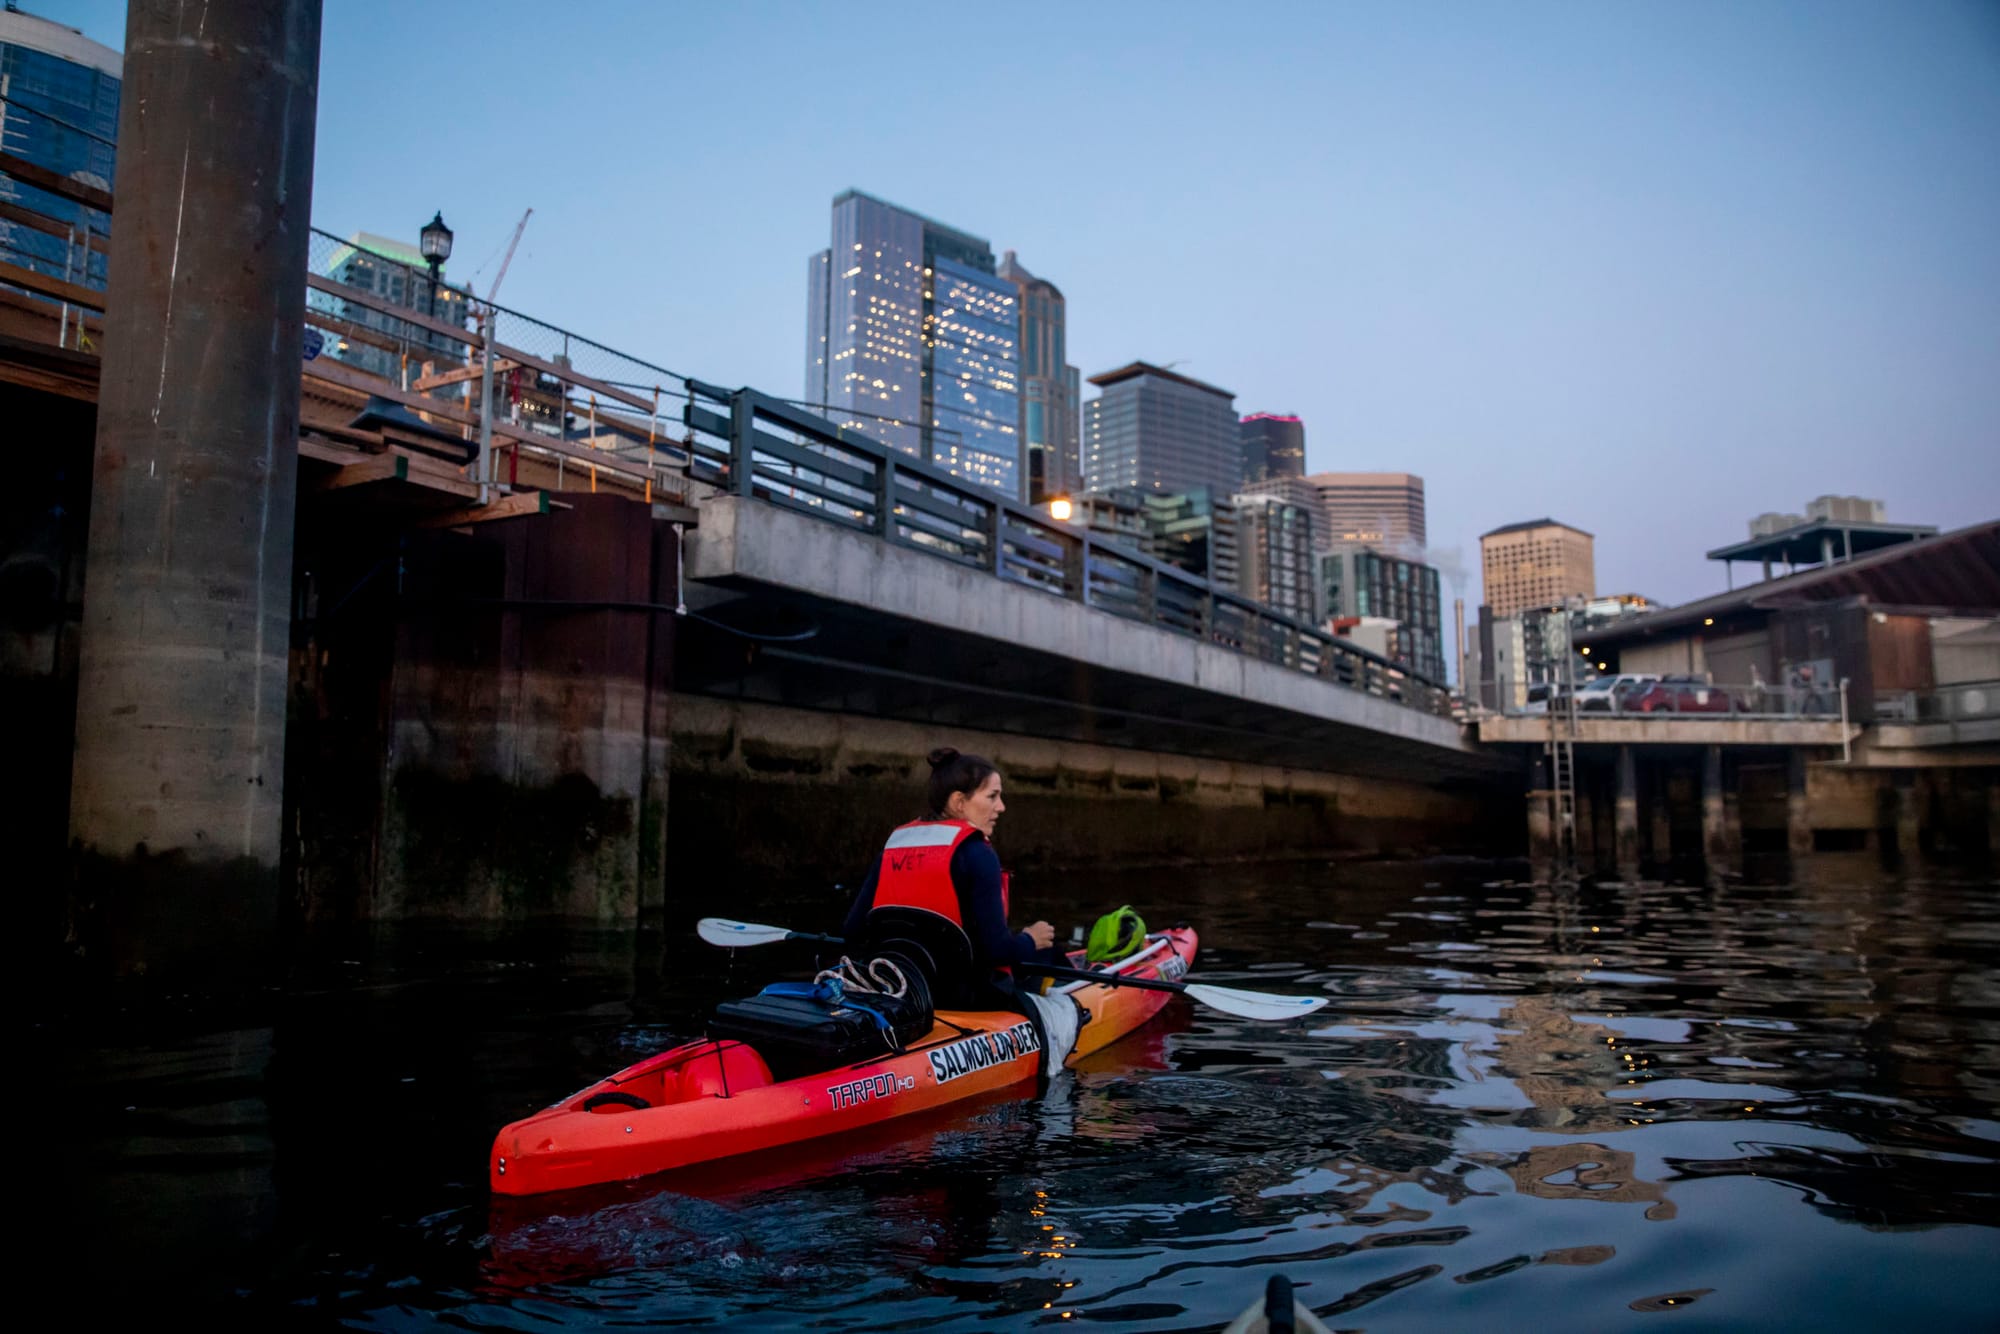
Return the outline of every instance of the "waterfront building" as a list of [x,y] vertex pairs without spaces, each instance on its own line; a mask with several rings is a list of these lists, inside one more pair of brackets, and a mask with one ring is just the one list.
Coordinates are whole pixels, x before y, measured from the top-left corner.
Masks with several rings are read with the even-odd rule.
[[1858,497],[1823,495],[1808,503],[1805,514],[1766,512],[1749,520],[1749,540],[1708,551],[1708,559],[1724,561],[1728,581],[1732,587],[1736,562],[1760,563],[1764,581],[1773,578],[1781,565],[1786,574],[1811,565],[1830,565],[1899,544],[1936,535],[1936,527],[1889,523],[1883,501]]
[[[58,175],[109,191],[113,186],[123,56],[68,26],[17,10],[10,3],[0,18],[0,150]],[[56,236],[12,217],[0,217],[0,260],[99,290],[106,288],[109,215],[50,193],[9,174],[0,175],[0,203],[34,213],[74,231]]]
[[[417,248],[395,239],[357,231],[331,253],[324,276],[455,327],[465,327],[468,314],[466,293],[443,282],[442,268],[434,291],[428,266]],[[407,340],[407,354],[348,339],[334,339],[325,355],[403,385],[416,380],[426,360],[461,362],[466,354],[465,344],[398,319],[387,312],[314,289],[308,292],[309,305],[351,323],[387,333],[399,340]]]
[[1256,413],[1240,418],[1239,429],[1243,458],[1243,479],[1246,484],[1263,482],[1283,478],[1304,478],[1305,444],[1302,420],[1294,415]]
[[1311,511],[1272,495],[1239,495],[1234,499],[1240,587],[1244,595],[1297,620],[1309,623],[1315,621],[1314,532]]
[[1305,478],[1320,493],[1323,524],[1322,549],[1348,543],[1373,546],[1400,556],[1420,559],[1427,545],[1426,504],[1423,478],[1408,473],[1372,472],[1320,472]]
[[1230,391],[1136,360],[1128,365],[1089,378],[1101,393],[1084,405],[1083,460],[1084,489],[1093,493],[1128,487],[1170,495],[1201,491],[1220,498],[1234,495],[1242,486],[1242,462],[1238,423]]
[[851,189],[833,199],[831,246],[809,259],[805,399],[836,425],[1018,498],[1023,495],[1025,470],[1021,447],[1020,304],[1018,284],[999,275],[988,241]]
[[1572,597],[1591,598],[1595,595],[1593,535],[1548,518],[1499,526],[1480,537],[1485,605],[1501,618],[1526,610],[1560,605]]
[[1372,547],[1344,543],[1316,556],[1317,619],[1327,623],[1350,618],[1384,618],[1401,626],[1396,657],[1419,674],[1439,683],[1444,681],[1440,572],[1434,567]]
[[1020,327],[1020,436],[1026,459],[1025,500],[1034,505],[1055,497],[1070,497],[1082,489],[1079,453],[1081,392],[1079,368],[1066,363],[1066,301],[1057,286],[1032,274],[1018,263],[1014,250],[1005,251],[997,273],[1016,286]]

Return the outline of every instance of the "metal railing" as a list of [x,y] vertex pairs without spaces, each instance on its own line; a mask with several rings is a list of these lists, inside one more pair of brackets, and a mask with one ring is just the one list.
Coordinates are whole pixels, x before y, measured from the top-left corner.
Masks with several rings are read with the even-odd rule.
[[2000,680],[1956,683],[1925,692],[1909,691],[1877,694],[1874,703],[1874,717],[1879,721],[1933,722],[1938,721],[1962,721],[2000,717]]
[[[1574,695],[1574,711],[1579,720],[1613,717],[1674,719],[1731,717],[1754,720],[1839,720],[1847,717],[1847,682],[1776,684],[1757,682],[1743,685],[1720,684],[1704,680],[1662,680],[1602,691],[1592,691],[1582,682]],[[1504,702],[1497,712],[1507,717],[1541,717],[1561,708],[1568,697],[1557,691],[1542,699]],[[1502,682],[1502,690],[1512,690],[1513,682]],[[1497,710],[1481,709],[1488,716]]]
[[[525,454],[558,489],[595,489],[603,479],[634,495],[690,501],[709,488],[778,504],[1125,618],[1194,638],[1437,716],[1452,716],[1447,689],[1409,668],[1085,528],[1072,526],[772,396],[706,385],[442,282],[433,291],[429,270],[312,228],[308,248],[304,378],[341,403],[363,394],[405,409],[492,494],[506,493]],[[61,293],[27,287],[19,295],[55,306]]]
[[1448,692],[1404,666],[1093,532],[1061,521],[790,404],[748,389],[730,390],[689,380],[683,418],[689,430],[689,477],[697,483],[792,510],[1141,623],[1238,651],[1267,662],[1441,716],[1451,716]]

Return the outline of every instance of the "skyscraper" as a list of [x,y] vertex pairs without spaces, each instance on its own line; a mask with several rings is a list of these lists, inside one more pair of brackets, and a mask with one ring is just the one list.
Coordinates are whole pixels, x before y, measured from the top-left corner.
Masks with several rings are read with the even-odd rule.
[[1441,620],[1441,583],[1438,569],[1365,546],[1345,544],[1317,555],[1319,615],[1324,619],[1385,618],[1397,622],[1402,631],[1397,637],[1396,656],[1421,675],[1438,682],[1445,680]]
[[1519,612],[1558,605],[1571,596],[1594,597],[1594,539],[1591,534],[1548,518],[1501,526],[1481,536],[1484,603],[1496,617],[1509,617]]
[[1233,496],[1242,485],[1241,449],[1233,393],[1150,364],[1138,362],[1089,378],[1101,393],[1084,405],[1083,471],[1085,489],[1096,493],[1124,486],[1165,493],[1188,493],[1204,490],[1221,499]]
[[1309,509],[1270,495],[1240,495],[1236,499],[1239,584],[1243,594],[1295,619],[1309,623],[1315,621],[1314,548],[1313,516]]
[[1323,548],[1354,542],[1373,545],[1398,556],[1419,557],[1428,542],[1423,478],[1403,473],[1365,473],[1321,472],[1305,478],[1319,491],[1326,520]]
[[1021,436],[1027,461],[1024,498],[1034,505],[1054,496],[1068,496],[1082,488],[1078,454],[1080,384],[1078,368],[1066,364],[1066,302],[1059,288],[1029,272],[1018,263],[1014,250],[1005,251],[997,275],[1015,284],[1020,315]]
[[[0,145],[1,150],[62,176],[107,190],[112,189],[123,57],[67,26],[19,11],[10,4],[0,15]],[[76,242],[0,216],[0,251],[9,262],[100,290],[106,286],[108,215],[26,184],[10,173],[0,179],[0,200],[74,227]]]
[[1289,477],[1304,477],[1304,432],[1302,420],[1297,416],[1257,413],[1242,417],[1239,428],[1242,447],[1245,483],[1254,483]]
[[835,424],[1012,495],[1021,493],[1019,295],[1016,283],[999,277],[987,241],[851,189],[832,201],[832,245],[809,260],[805,397]]
[[[466,323],[467,305],[465,294],[443,282],[442,271],[435,292],[431,287],[429,271],[417,247],[386,237],[358,231],[330,255],[325,276],[371,293],[413,311],[461,328]],[[458,361],[466,355],[465,344],[407,324],[375,308],[314,289],[308,292],[308,304],[352,323],[408,339],[407,355],[354,340],[339,339],[327,355],[394,381],[403,382],[405,368],[415,380],[425,359]]]

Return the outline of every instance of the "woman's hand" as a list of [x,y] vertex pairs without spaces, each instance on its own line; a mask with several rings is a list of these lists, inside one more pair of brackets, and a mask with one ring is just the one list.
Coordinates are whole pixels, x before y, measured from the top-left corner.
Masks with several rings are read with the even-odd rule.
[[1024,930],[1037,950],[1047,950],[1053,943],[1055,932],[1053,926],[1046,921],[1037,921]]

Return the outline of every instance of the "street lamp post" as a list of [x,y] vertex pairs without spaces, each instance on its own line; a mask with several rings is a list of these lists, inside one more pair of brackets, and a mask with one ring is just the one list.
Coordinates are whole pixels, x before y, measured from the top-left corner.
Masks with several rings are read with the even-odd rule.
[[429,314],[434,318],[436,314],[435,303],[440,267],[449,257],[452,251],[453,233],[443,221],[440,210],[434,216],[433,220],[422,228],[420,239],[420,251],[430,270]]

